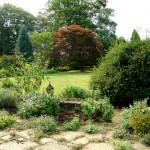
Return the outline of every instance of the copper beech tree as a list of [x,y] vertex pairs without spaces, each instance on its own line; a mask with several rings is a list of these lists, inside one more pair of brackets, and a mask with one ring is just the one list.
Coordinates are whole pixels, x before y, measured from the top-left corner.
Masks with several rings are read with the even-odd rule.
[[96,40],[96,35],[91,30],[87,28],[83,28],[78,25],[71,25],[59,29],[58,31],[54,33],[53,37],[54,43],[54,45],[52,49],[52,56],[55,67],[56,66],[60,65],[61,66],[69,66],[73,68],[73,69],[77,69],[77,68],[81,70],[85,69],[85,67],[92,67],[92,66],[97,64],[98,59],[101,57],[102,53],[103,46],[100,41],[99,42],[97,38]]

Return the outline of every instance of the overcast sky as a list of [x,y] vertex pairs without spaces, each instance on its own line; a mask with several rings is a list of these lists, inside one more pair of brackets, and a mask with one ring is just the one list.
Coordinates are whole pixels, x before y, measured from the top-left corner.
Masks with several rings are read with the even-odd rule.
[[[118,24],[116,33],[118,36],[122,36],[126,38],[127,39],[129,39],[133,30],[133,29],[137,29],[140,35],[144,37],[146,36],[146,31],[150,31],[150,0],[109,0],[108,7],[113,8],[115,11],[116,16],[112,18],[117,24]],[[26,10],[30,12],[35,15],[36,15],[39,10],[42,9],[47,1],[48,0],[0,0],[0,5],[1,5],[8,2],[14,5],[21,7]]]

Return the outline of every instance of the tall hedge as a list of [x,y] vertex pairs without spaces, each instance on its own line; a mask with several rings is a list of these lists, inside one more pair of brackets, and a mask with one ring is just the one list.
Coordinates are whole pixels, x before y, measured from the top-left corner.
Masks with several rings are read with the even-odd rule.
[[133,101],[141,99],[148,98],[150,99],[150,39],[145,40],[137,42],[138,43],[123,43],[117,44],[113,47],[110,50],[102,60],[99,65],[99,67],[94,69],[93,72],[92,76],[91,81],[92,86],[96,87],[99,89],[102,96],[106,96],[110,97],[111,103],[115,105],[116,106],[128,106],[128,105],[133,103]]

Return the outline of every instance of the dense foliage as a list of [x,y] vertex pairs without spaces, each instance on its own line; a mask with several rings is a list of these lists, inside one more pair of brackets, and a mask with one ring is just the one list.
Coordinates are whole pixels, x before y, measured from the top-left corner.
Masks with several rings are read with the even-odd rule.
[[0,57],[0,77],[7,77],[12,76],[13,72],[14,74],[14,69],[16,66],[16,61],[17,61],[15,56],[11,55],[2,55],[4,56]]
[[50,49],[52,48],[53,44],[52,37],[52,33],[50,32],[32,32],[30,35],[30,39],[34,53],[34,57],[36,60],[36,57],[39,57],[39,61],[41,61],[44,65],[45,61],[50,61],[51,58],[50,53],[51,52]]
[[17,108],[17,103],[19,102],[19,98],[17,97],[16,93],[15,93],[12,91],[8,89],[1,88],[0,91],[0,109],[6,109]]
[[16,122],[16,118],[15,120],[14,116],[9,116],[9,114],[5,111],[0,111],[0,130],[10,126]]
[[71,86],[66,88],[62,91],[61,96],[61,97],[66,98],[78,98],[85,99],[86,97],[86,91],[83,89],[79,87],[77,87]]
[[54,115],[58,113],[59,109],[59,104],[57,99],[53,97],[51,97],[43,93],[43,94],[36,93],[32,93],[27,95],[26,95],[23,100],[24,101],[20,104],[19,108],[18,115],[24,118],[28,118],[32,116],[39,116],[43,114],[44,115]]
[[113,47],[110,50],[102,60],[99,65],[99,67],[94,69],[91,82],[93,86],[99,89],[101,94],[101,95],[110,97],[110,102],[116,106],[128,106],[128,105],[133,103],[134,100],[142,99],[150,97],[150,80],[149,76],[150,72],[150,41],[148,38],[147,40],[136,42],[127,43],[123,43],[117,44]]
[[56,133],[58,130],[56,122],[57,121],[53,120],[55,119],[49,116],[41,116],[37,118],[31,118],[26,121],[26,124],[27,128],[31,128],[36,129],[39,131],[41,131],[45,133]]
[[81,105],[83,114],[87,115],[88,116],[92,119],[95,119],[97,121],[102,121],[111,122],[114,112],[114,110],[113,106],[109,103],[109,99],[108,98],[100,99],[97,101],[94,100],[90,98],[88,99],[84,102]]
[[122,117],[123,117],[118,127],[115,131],[113,135],[114,138],[127,139],[127,138],[129,135],[134,133],[142,135],[143,133],[143,138],[145,134],[149,134],[150,132],[150,111],[147,104],[147,100],[143,100],[143,101],[134,102],[133,105],[130,105],[129,108],[124,109],[122,113]]
[[55,64],[53,65],[60,65],[60,64],[65,66],[68,65],[75,69],[76,68],[78,68],[82,70],[86,67],[91,67],[97,63],[97,59],[101,57],[102,51],[102,44],[96,38],[95,34],[89,29],[80,27],[81,26],[76,25],[72,25],[64,28],[59,29],[54,35],[53,37],[54,39],[54,46],[52,50],[52,57]]
[[79,118],[78,117],[74,117],[70,122],[67,122],[63,124],[63,126],[64,130],[69,131],[75,131],[79,129],[80,127]]

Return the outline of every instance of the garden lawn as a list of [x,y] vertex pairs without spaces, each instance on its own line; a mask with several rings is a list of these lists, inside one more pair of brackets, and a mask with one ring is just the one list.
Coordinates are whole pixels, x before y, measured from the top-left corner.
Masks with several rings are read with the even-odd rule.
[[70,71],[68,72],[62,72],[47,74],[45,76],[50,78],[48,82],[48,80],[44,80],[42,83],[41,87],[41,91],[46,90],[47,85],[48,87],[49,82],[50,80],[50,82],[54,88],[54,95],[58,96],[64,88],[68,87],[69,86],[75,86],[80,87],[84,89],[89,89],[89,83],[91,75],[90,72],[86,71],[88,72],[74,71]]

